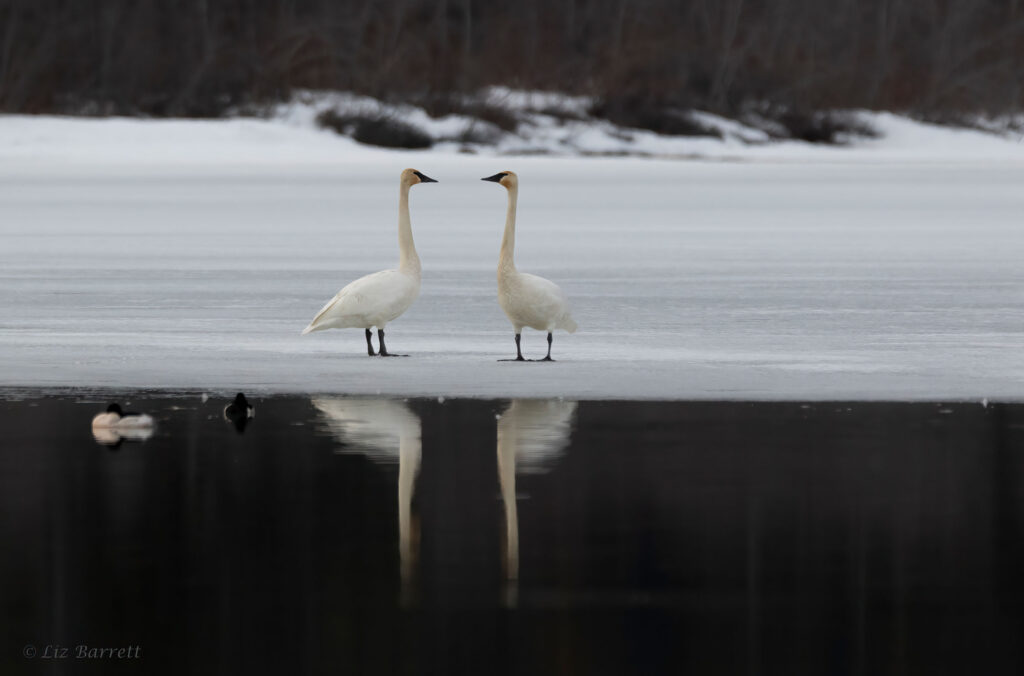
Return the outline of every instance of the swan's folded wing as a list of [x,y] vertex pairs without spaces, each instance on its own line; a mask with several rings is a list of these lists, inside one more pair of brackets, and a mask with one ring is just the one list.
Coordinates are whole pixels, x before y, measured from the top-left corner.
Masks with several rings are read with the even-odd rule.
[[331,328],[328,324],[348,318],[361,317],[374,311],[377,307],[382,297],[386,297],[390,289],[396,282],[395,278],[397,270],[385,270],[365,276],[350,283],[340,291],[320,310],[303,332],[304,334],[324,328]]
[[521,273],[520,277],[532,304],[534,310],[539,317],[553,317],[557,319],[559,327],[572,332],[576,331],[576,323],[571,319],[568,298],[559,286],[546,278],[527,273]]
[[302,332],[303,335],[324,328],[328,328],[324,324],[325,319],[328,318],[332,310],[340,300],[342,292],[340,292],[324,305],[309,324]]

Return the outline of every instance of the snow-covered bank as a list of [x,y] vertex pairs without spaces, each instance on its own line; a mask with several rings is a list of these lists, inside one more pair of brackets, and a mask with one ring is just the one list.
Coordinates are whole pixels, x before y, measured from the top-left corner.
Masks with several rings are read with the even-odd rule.
[[[774,139],[765,130],[705,113],[691,113],[694,123],[718,133],[720,137],[667,136],[618,126],[586,115],[587,101],[564,96],[495,90],[492,103],[516,114],[519,124],[515,131],[503,130],[493,124],[463,114],[433,118],[414,106],[385,105],[375,100],[343,94],[311,94],[274,109],[268,118],[241,117],[223,120],[187,120],[26,116],[0,116],[0,171],[12,173],[110,167],[163,171],[230,168],[243,170],[259,166],[344,166],[352,162],[388,163],[435,154],[590,156],[633,156],[653,158],[764,161],[870,161],[1001,161],[1024,162],[1024,144],[1020,132],[996,132],[932,125],[887,113],[852,113],[861,124],[877,131],[877,138],[850,137],[845,145],[825,145]],[[317,116],[327,110],[353,115],[380,116],[410,124],[436,142],[430,151],[398,151],[364,145],[316,124]]]
[[933,125],[890,113],[851,111],[845,115],[855,127],[875,133],[875,137],[839,133],[837,145],[813,144],[787,138],[787,131],[774,121],[754,115],[746,123],[699,111],[678,111],[694,129],[702,129],[707,135],[685,136],[659,134],[647,130],[620,126],[589,113],[596,101],[585,97],[539,92],[523,92],[498,87],[490,89],[474,103],[517,123],[512,130],[467,114],[451,114],[436,118],[417,106],[388,104],[366,97],[337,93],[305,93],[293,102],[273,109],[272,118],[305,129],[317,127],[317,116],[325,111],[351,116],[391,119],[407,124],[429,136],[440,150],[493,154],[528,155],[536,154],[634,156],[681,159],[768,159],[830,157],[837,151],[850,156],[849,150],[870,150],[874,156],[908,159],[914,156],[956,158],[1021,157],[1024,152],[1021,129],[1024,120],[981,121],[975,129]]

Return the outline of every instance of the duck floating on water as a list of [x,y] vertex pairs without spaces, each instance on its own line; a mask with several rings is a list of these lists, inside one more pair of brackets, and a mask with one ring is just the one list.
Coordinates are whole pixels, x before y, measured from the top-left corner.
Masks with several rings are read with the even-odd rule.
[[124,412],[118,403],[111,403],[105,412],[96,415],[92,421],[92,433],[95,441],[100,444],[115,449],[119,448],[124,441],[145,441],[153,435],[154,421],[152,417],[146,414],[133,412]]
[[223,411],[224,419],[233,423],[239,434],[244,433],[245,428],[249,420],[254,418],[255,411],[254,407],[250,404],[243,393],[239,392],[236,395],[232,403],[227,405]]
[[92,429],[118,429],[122,430],[151,428],[155,425],[153,418],[147,414],[134,412],[124,412],[118,403],[111,403],[104,413],[97,414],[92,421]]

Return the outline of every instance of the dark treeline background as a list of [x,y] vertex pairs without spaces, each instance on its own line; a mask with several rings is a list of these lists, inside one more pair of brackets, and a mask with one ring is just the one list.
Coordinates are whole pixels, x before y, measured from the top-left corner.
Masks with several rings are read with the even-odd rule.
[[611,108],[662,105],[694,107],[730,114],[756,103],[810,110],[859,107],[899,110],[935,117],[1019,111],[1024,105],[1024,0],[519,0],[512,2],[469,0],[0,0],[0,109],[10,112],[51,112],[215,116],[234,106],[282,100],[297,88],[350,90],[389,100],[429,101],[437,112],[456,94],[495,84],[595,95]]

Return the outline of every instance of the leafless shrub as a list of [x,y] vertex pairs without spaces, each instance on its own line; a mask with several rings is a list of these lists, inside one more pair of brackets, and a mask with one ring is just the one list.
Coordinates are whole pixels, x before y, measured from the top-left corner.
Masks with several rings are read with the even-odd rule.
[[624,98],[606,98],[594,105],[590,111],[591,115],[608,120],[621,126],[643,129],[666,135],[683,136],[702,136],[721,137],[720,131],[702,124],[693,118],[685,111],[681,111],[663,103],[643,101],[632,97]]
[[427,97],[412,100],[422,107],[432,117],[442,117],[448,115],[460,115],[481,120],[495,126],[504,131],[515,132],[519,125],[519,119],[513,112],[505,108],[482,101],[474,96],[467,96],[450,93],[442,95],[437,94]]
[[433,146],[433,139],[427,134],[413,125],[385,116],[353,115],[343,115],[329,109],[317,115],[316,121],[319,126],[333,130],[340,134],[350,136],[358,142],[381,147],[411,149],[424,149]]
[[831,111],[817,111],[785,110],[775,118],[787,131],[786,137],[813,143],[830,144],[843,143],[855,137],[873,138],[877,136],[877,131],[850,113]]

